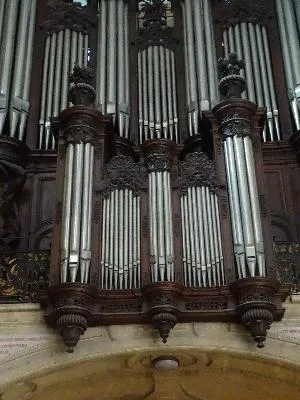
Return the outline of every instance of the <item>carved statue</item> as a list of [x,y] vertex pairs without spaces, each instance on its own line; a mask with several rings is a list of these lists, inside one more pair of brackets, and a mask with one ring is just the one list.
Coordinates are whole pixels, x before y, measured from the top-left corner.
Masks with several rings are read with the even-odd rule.
[[26,179],[26,172],[22,167],[5,160],[0,160],[0,252],[3,252],[11,250],[18,244],[20,233],[20,225],[16,200],[16,198]]

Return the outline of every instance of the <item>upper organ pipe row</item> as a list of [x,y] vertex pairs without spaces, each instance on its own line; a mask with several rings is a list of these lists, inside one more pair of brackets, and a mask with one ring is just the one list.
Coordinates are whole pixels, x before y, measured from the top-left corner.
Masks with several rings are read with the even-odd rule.
[[32,59],[32,51],[36,6],[36,0],[1,0],[0,5],[0,40],[1,48],[0,71],[0,134],[4,134],[3,130],[5,121],[9,115],[9,135],[20,140],[24,138],[29,106],[29,91],[30,75]]
[[162,46],[150,46],[138,53],[138,74],[139,96],[139,142],[141,143],[149,139],[158,138],[170,139],[178,142],[178,124],[177,99],[175,69],[175,59],[174,52]]
[[[300,84],[300,2],[297,0],[276,0],[277,16],[279,25],[285,70],[286,80],[289,93],[288,93],[297,131],[300,129],[300,96],[298,93],[298,103],[297,100],[295,90],[296,86]],[[299,85],[297,90],[300,90]]]
[[199,133],[198,126],[201,112],[210,109],[216,104],[218,97],[215,50],[210,3],[210,0],[185,0],[182,4],[184,27],[185,62],[187,93],[187,99],[189,110],[189,134],[192,135]]
[[129,52],[128,29],[128,4],[123,0],[100,0],[100,9],[97,56],[97,102],[101,105],[102,113],[114,115],[118,122],[120,136],[128,139],[129,131]]
[[264,141],[271,140],[280,140],[280,134],[278,108],[276,100],[274,80],[272,71],[269,46],[268,41],[267,31],[265,27],[257,24],[242,22],[224,30],[223,35],[223,41],[225,56],[233,52],[245,61],[245,73],[247,81],[247,96],[243,96],[256,103],[260,107],[266,107],[267,111],[267,118],[268,130],[265,126],[263,136]]
[[86,66],[88,61],[88,35],[72,30],[66,29],[48,35],[45,42],[41,103],[39,125],[39,129],[38,148],[46,150],[55,148],[55,140],[50,129],[50,118],[58,115],[60,111],[68,107],[68,73],[72,72],[75,63]]

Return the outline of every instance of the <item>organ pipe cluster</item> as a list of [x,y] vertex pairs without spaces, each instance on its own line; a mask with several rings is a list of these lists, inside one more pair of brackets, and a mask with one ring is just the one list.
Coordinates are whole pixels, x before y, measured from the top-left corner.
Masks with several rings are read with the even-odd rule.
[[161,169],[157,170],[149,171],[148,178],[150,232],[150,253],[151,275],[151,282],[166,281],[174,282],[174,256],[173,233],[172,208],[171,201],[171,195],[170,172],[166,170]]
[[236,53],[239,58],[245,60],[245,69],[244,74],[247,80],[247,93],[243,94],[243,98],[247,98],[251,101],[255,103],[260,107],[266,107],[267,113],[268,136],[266,126],[263,133],[263,141],[272,140],[280,140],[280,133],[278,107],[275,94],[275,85],[272,70],[267,31],[265,27],[258,24],[242,22],[238,24],[231,26],[224,30],[223,35],[223,42],[225,57],[232,53]]
[[102,274],[102,288],[107,290],[130,289],[140,288],[141,284],[140,261],[140,196],[135,194],[130,188],[112,190],[103,200],[102,229],[102,258],[101,262]]
[[138,55],[138,74],[139,96],[139,142],[141,143],[149,139],[159,138],[170,139],[178,143],[178,121],[176,80],[175,71],[175,60],[174,51],[162,46],[150,46],[145,49],[140,51]]
[[256,179],[252,142],[249,136],[250,132],[250,126],[248,126],[248,122],[238,117],[233,117],[223,122],[222,131],[224,138],[224,150],[231,216],[234,250],[238,276],[240,278],[259,276],[265,276],[266,272],[265,267],[265,259],[260,210]]
[[119,131],[119,135],[125,138],[129,138],[129,49],[128,26],[128,5],[126,1],[122,0],[100,0],[100,15],[98,37],[97,66],[97,102],[100,103],[103,114],[112,114],[118,122]]
[[187,99],[189,110],[189,135],[199,134],[198,126],[202,111],[209,110],[217,103],[218,97],[218,92],[217,85],[215,48],[211,13],[210,0],[185,0],[182,5],[184,29],[185,65],[186,77]]
[[184,276],[185,286],[202,287],[224,285],[224,270],[221,237],[218,199],[215,193],[212,192],[208,186],[187,187],[187,193],[181,196],[182,242],[183,240],[183,254]]
[[277,14],[280,32],[282,49],[285,69],[286,80],[289,93],[290,102],[296,128],[298,131],[300,128],[300,95],[297,99],[295,88],[300,85],[300,4],[298,0],[276,0],[276,4]]
[[91,220],[92,198],[93,173],[94,151],[94,146],[90,143],[78,142],[80,143],[69,143],[67,148],[64,184],[62,223],[61,246],[61,280],[63,283],[68,282],[75,282],[88,283],[91,254]]
[[42,89],[40,113],[39,126],[39,137],[38,148],[46,150],[54,149],[55,145],[55,140],[50,128],[50,118],[59,114],[59,112],[71,105],[68,102],[68,74],[72,72],[74,65],[87,66],[88,60],[88,35],[74,30],[66,29],[58,32],[54,32],[47,36],[45,43]]
[[1,0],[0,5],[0,37],[1,49],[0,72],[0,134],[3,134],[5,120],[9,115],[9,136],[24,140],[25,130],[29,107],[29,91],[33,41],[36,7],[36,0]]

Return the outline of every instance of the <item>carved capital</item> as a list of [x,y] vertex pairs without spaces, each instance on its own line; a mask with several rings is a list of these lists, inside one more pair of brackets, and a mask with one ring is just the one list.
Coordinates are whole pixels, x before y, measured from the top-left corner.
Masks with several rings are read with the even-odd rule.
[[180,185],[182,193],[186,193],[188,187],[196,187],[207,186],[210,190],[214,192],[216,188],[216,171],[214,162],[208,158],[208,156],[204,153],[193,152],[186,155],[185,161],[180,163],[181,180]]
[[233,136],[241,137],[250,136],[251,134],[251,128],[250,121],[246,118],[236,113],[234,113],[234,114],[226,116],[222,121],[220,125],[220,128],[224,137]]
[[143,143],[142,148],[144,152],[145,158],[146,167],[149,172],[155,172],[167,170],[170,170],[174,157],[176,153],[176,145],[173,141],[164,139],[153,139],[147,141]]
[[146,173],[144,166],[140,163],[134,163],[133,159],[129,156],[119,155],[112,158],[105,168],[104,177],[104,185],[103,192],[104,196],[108,196],[110,192],[117,189],[121,190],[126,189],[132,190],[136,196],[138,195],[145,179]]

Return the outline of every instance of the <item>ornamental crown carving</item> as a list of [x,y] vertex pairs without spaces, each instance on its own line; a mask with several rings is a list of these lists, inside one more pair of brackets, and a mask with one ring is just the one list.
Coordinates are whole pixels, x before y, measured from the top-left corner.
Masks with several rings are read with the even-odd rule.
[[86,8],[81,7],[80,3],[74,3],[66,2],[62,0],[48,0],[47,2],[48,14],[47,18],[41,26],[50,34],[61,30],[68,29],[81,32],[82,33],[88,33],[91,27],[95,28],[95,25],[88,13]]
[[128,189],[133,191],[135,195],[138,195],[141,188],[143,184],[145,173],[145,169],[141,163],[134,163],[131,157],[123,155],[119,155],[112,158],[106,166],[104,174],[105,188],[103,191],[104,196],[108,196],[111,191],[116,190],[121,190]]
[[240,71],[244,66],[244,60],[238,60],[237,53],[232,53],[228,55],[228,59],[222,58],[218,58],[218,73],[220,78],[219,87],[220,94],[222,95],[223,99],[234,98],[241,98],[242,94],[246,87],[245,83],[245,79],[240,75]]
[[92,69],[87,67],[80,67],[77,63],[73,69],[73,73],[69,75],[70,88],[69,91],[69,100],[75,105],[93,105],[95,101],[96,94],[94,89],[92,85],[94,73]]
[[235,25],[241,22],[248,22],[261,24],[265,24],[272,16],[272,2],[270,1],[258,0],[254,1],[242,0],[217,0],[214,2],[218,3],[218,14],[215,20],[218,24],[219,22],[224,29],[230,26]]
[[183,162],[180,163],[181,177],[181,188],[182,194],[185,194],[189,187],[196,187],[207,186],[211,191],[215,191],[216,185],[216,174],[215,163],[211,160],[208,157],[205,153],[201,152],[194,152],[188,154]]
[[237,135],[237,137],[241,137],[250,136],[251,134],[251,130],[250,121],[242,116],[236,113],[231,115],[230,115],[223,119],[220,125],[220,126],[222,133],[225,137],[228,136],[233,136]]

